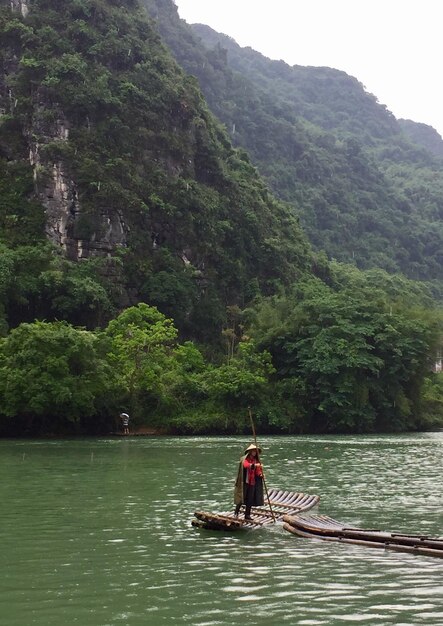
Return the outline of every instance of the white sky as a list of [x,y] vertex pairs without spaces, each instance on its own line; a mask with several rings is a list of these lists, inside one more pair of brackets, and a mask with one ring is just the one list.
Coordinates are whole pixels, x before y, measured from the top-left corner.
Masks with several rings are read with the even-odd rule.
[[291,65],[327,66],[342,70],[355,77],[383,104],[398,118],[405,118],[431,125],[443,136],[443,85],[442,80],[443,0],[175,0],[180,16],[189,23],[203,23],[235,39],[239,45],[251,47],[272,59],[282,59]]

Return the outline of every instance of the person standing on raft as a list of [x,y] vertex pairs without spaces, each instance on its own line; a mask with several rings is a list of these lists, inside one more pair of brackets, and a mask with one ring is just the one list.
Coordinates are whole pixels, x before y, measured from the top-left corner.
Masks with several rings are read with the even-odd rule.
[[242,505],[245,505],[245,520],[251,520],[251,508],[254,506],[263,506],[264,502],[263,487],[263,472],[261,464],[258,460],[262,450],[252,443],[245,451],[239,462],[238,473],[235,485],[234,502],[236,506],[235,511],[235,516],[238,516]]

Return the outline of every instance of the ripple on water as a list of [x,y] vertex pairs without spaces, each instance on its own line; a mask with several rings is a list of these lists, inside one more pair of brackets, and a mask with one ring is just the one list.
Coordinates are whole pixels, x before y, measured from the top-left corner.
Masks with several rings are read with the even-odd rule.
[[[4,505],[0,522],[2,582],[0,600],[7,626],[57,626],[64,623],[78,623],[84,626],[154,626],[174,623],[187,626],[222,625],[280,626],[285,624],[338,626],[351,621],[370,626],[441,626],[443,622],[443,562],[431,558],[295,538],[278,524],[265,530],[230,534],[202,531],[189,526],[193,510],[228,510],[232,505],[232,478],[245,438],[170,438],[41,442],[0,442],[1,499]],[[296,489],[321,494],[320,511],[352,525],[410,532],[442,533],[441,494],[436,487],[441,482],[443,434],[434,437],[427,436],[263,438],[264,458],[269,468],[268,482],[286,490]]]

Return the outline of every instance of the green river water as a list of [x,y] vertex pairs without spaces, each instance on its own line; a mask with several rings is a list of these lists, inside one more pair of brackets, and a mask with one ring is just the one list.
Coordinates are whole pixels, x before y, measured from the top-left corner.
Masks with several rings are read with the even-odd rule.
[[[229,533],[200,530],[190,526],[194,510],[220,511],[230,508],[238,458],[248,439],[244,437],[171,438],[159,437],[110,438],[65,440],[0,440],[0,498],[2,510],[0,521],[0,625],[5,626],[98,626],[183,624],[199,626],[236,625],[358,625],[443,626],[443,559],[298,538],[284,530],[280,524],[257,530]],[[354,526],[443,536],[443,432],[392,436],[324,437],[261,437],[268,486],[321,495],[319,512]]]

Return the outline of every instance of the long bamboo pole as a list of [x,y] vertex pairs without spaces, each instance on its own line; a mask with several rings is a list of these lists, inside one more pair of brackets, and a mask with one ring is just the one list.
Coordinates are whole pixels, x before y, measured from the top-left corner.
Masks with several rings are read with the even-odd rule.
[[271,503],[264,475],[263,466],[261,463],[259,453],[259,447],[257,443],[256,431],[252,415],[251,407],[248,407],[249,416],[254,440],[254,443],[256,447],[257,453],[257,461],[261,464],[262,470],[262,477],[269,506],[270,511],[272,515],[273,521],[276,522],[276,518],[272,509]]

